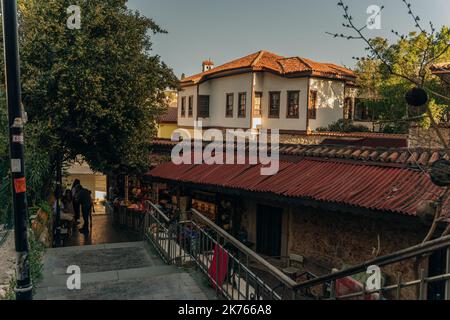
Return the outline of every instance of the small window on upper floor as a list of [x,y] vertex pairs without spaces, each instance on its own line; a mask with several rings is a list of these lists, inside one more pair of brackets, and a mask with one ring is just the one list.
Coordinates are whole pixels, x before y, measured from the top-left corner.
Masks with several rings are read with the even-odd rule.
[[199,95],[198,113],[198,117],[203,118],[209,118],[210,114],[210,96],[208,95],[201,95],[200,97]]
[[188,110],[188,117],[193,117],[193,111],[194,97],[192,96],[189,97]]
[[269,118],[279,118],[280,114],[280,99],[281,93],[279,92],[270,92],[269,95]]
[[226,117],[232,118],[234,115],[234,94],[232,93],[226,95]]
[[246,116],[246,100],[247,94],[245,93],[239,93],[239,100],[238,113],[238,117],[243,118],[247,117]]
[[300,91],[288,91],[287,96],[287,118],[299,118],[299,109]]
[[310,93],[308,107],[308,118],[311,119],[316,119],[317,117],[317,101],[318,95],[317,91],[311,90]]
[[253,112],[254,116],[258,117],[262,116],[262,99],[263,93],[261,92],[256,92],[255,95],[254,108]]
[[354,98],[348,97],[346,97],[344,103],[344,119],[347,120],[352,120],[353,118],[353,106]]
[[181,117],[185,117],[186,113],[186,97],[182,97],[181,102]]

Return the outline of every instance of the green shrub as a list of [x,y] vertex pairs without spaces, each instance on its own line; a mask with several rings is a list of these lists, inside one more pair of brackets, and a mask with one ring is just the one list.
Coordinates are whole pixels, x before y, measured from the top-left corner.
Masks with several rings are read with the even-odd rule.
[[359,132],[369,132],[370,130],[366,126],[360,125],[354,125],[353,122],[354,121],[341,119],[335,122],[334,122],[327,127],[321,127],[316,129],[316,131],[321,132],[340,132],[344,133]]

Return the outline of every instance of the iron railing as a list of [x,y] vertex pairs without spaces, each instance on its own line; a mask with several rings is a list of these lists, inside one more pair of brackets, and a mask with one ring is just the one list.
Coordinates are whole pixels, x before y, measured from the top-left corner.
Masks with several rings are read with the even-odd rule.
[[[195,266],[204,273],[217,293],[230,300],[330,299],[344,300],[349,299],[410,299],[427,300],[427,287],[431,284],[444,283],[445,291],[443,299],[450,300],[450,236],[445,237],[387,255],[344,270],[333,273],[298,283],[286,275],[276,267],[194,209],[181,218],[172,220],[157,206],[150,202],[146,202],[146,213],[143,226],[146,239],[151,243],[165,262],[182,266],[191,265]],[[396,278],[385,283],[378,290],[368,290],[363,282],[360,289],[340,295],[336,287],[345,279],[356,279],[358,275],[365,274],[369,266],[377,266],[386,274],[391,274],[397,270],[405,270],[403,263],[409,263],[407,275],[397,271]],[[423,267],[430,255],[441,250],[446,250],[445,271],[429,277]],[[416,263],[420,267],[416,267],[417,275],[411,271]]]
[[287,276],[281,271],[194,209],[186,214],[183,220],[171,221],[167,215],[151,202],[147,202],[147,213],[145,218],[144,227],[146,231],[146,237],[166,263],[181,265],[194,265],[205,274],[210,281],[211,285],[219,295],[231,300],[271,300],[292,299],[293,295],[292,289],[296,282]]
[[[428,285],[435,284],[439,282],[445,286],[445,292],[441,299],[446,300],[450,300],[450,236],[447,236],[396,252],[353,267],[308,281],[302,283],[294,286],[293,290],[298,293],[309,291],[324,292],[329,292],[326,294],[315,296],[319,299],[336,299],[340,300],[357,299],[387,299],[400,300],[405,299],[424,300],[428,300],[427,291]],[[390,274],[394,269],[401,270],[400,264],[406,262],[410,266],[408,274],[404,274],[398,270],[394,283],[382,285],[379,289],[371,290],[367,290],[365,284],[361,282],[361,288],[355,292],[341,295],[336,295],[336,284],[345,279],[350,279],[350,277],[365,273],[370,266],[376,266],[381,269],[386,268],[390,268]],[[446,251],[445,271],[433,276],[427,276],[424,265],[432,254],[439,251]],[[409,292],[405,293],[406,288]]]

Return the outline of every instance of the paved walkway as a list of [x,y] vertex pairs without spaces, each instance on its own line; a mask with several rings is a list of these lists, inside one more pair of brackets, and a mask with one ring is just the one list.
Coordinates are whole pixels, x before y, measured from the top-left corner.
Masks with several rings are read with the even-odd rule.
[[71,239],[66,243],[66,246],[73,246],[96,245],[111,243],[132,242],[141,240],[139,236],[135,233],[124,230],[117,226],[113,225],[111,216],[105,214],[101,215],[93,215],[93,219],[91,231],[88,235],[81,234],[76,229]]
[[[148,244],[144,242],[123,243],[49,249],[44,256],[44,265],[43,280],[37,289],[36,300],[198,300],[215,299],[215,292],[208,287],[207,283],[201,274],[172,266],[164,265],[159,257],[154,254]],[[75,265],[80,266],[82,289],[71,291],[67,289],[66,283],[69,275],[66,274],[67,266]]]

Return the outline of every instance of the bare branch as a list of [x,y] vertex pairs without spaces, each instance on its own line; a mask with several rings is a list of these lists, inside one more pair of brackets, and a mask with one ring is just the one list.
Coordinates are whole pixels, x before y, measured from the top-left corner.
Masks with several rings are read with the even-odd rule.
[[408,13],[412,18],[414,21],[416,29],[417,28],[423,33],[428,34],[427,31],[422,28],[420,24],[420,20],[421,20],[419,16],[415,15],[412,10],[412,5],[405,0],[402,0],[403,4],[404,3],[408,10]]

